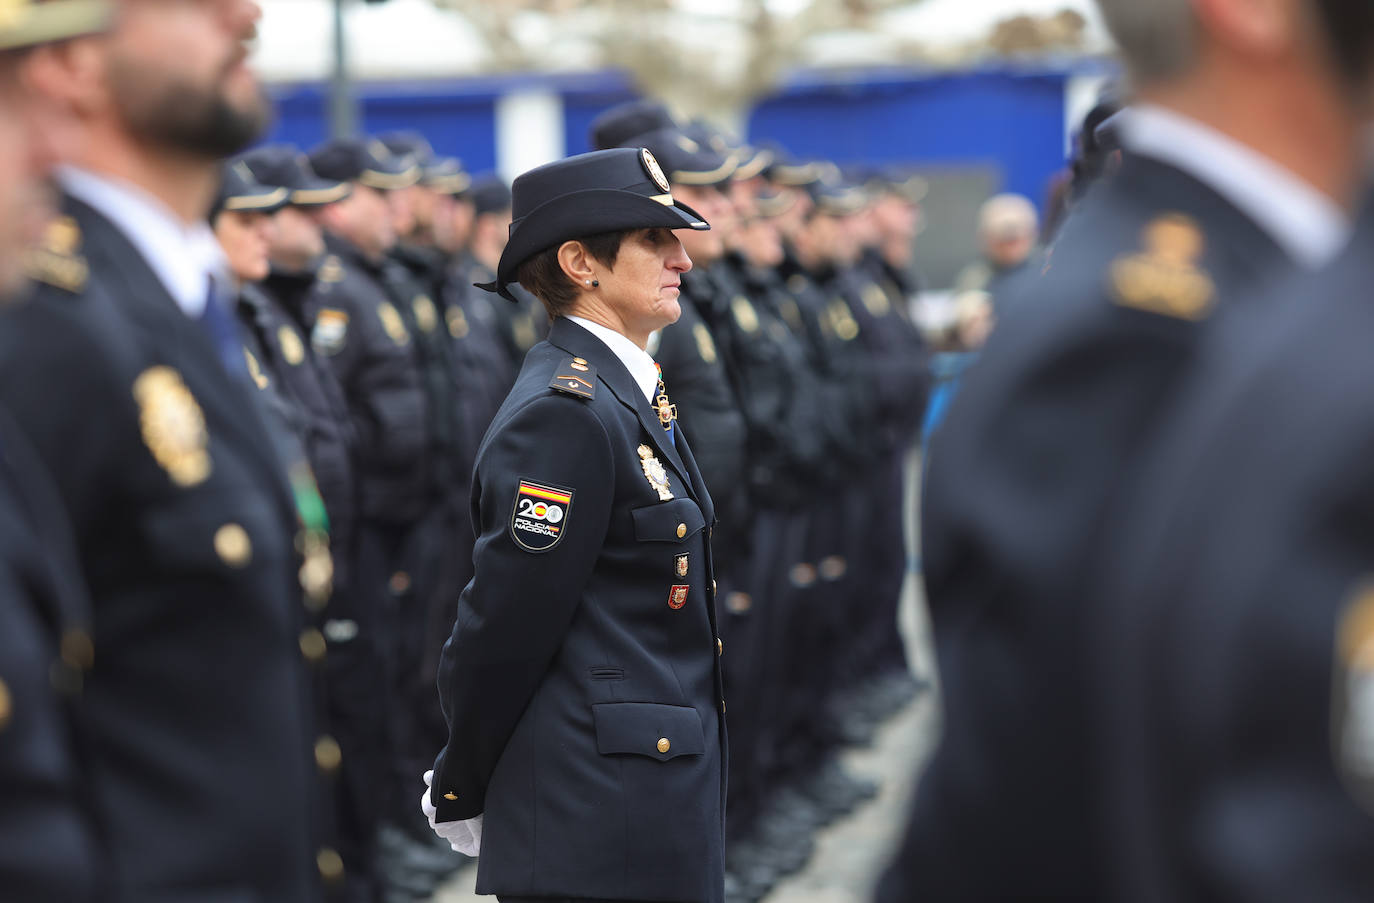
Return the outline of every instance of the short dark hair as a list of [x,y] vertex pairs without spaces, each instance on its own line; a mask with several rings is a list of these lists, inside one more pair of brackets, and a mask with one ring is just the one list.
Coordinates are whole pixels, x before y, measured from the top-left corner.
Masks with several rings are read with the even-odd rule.
[[[561,268],[558,257],[561,242],[534,255],[518,266],[515,280],[542,302],[551,320],[566,313],[577,298],[577,287]],[[616,230],[573,239],[581,243],[592,257],[604,266],[613,268],[624,238],[639,230]]]

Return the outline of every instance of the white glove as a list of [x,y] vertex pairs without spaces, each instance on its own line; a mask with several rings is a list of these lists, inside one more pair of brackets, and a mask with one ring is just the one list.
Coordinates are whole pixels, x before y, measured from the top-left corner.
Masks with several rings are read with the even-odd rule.
[[430,801],[430,788],[432,783],[433,771],[426,771],[423,777],[426,787],[421,802],[422,810],[427,818],[430,826],[438,836],[449,842],[453,850],[474,858],[479,857],[481,844],[483,816],[480,814],[468,820],[440,823],[436,823],[437,810]]

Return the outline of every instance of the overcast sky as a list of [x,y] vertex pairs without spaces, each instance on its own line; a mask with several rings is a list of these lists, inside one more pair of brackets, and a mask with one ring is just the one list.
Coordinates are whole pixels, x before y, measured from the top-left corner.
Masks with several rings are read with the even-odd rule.
[[[350,44],[357,74],[360,78],[450,76],[474,72],[485,53],[477,36],[453,13],[436,9],[430,0],[395,0],[374,6],[355,2],[350,13]],[[259,0],[264,11],[255,63],[264,76],[272,80],[302,80],[326,78],[331,60],[331,0]],[[1077,9],[1089,18],[1095,42],[1103,36],[1092,0],[927,0],[896,19],[899,31],[927,43],[956,43],[985,35],[996,21],[1021,13],[1050,14],[1065,8]],[[737,0],[679,0],[684,9],[704,16],[728,14],[738,8]],[[805,4],[808,0],[772,0],[780,15]]]

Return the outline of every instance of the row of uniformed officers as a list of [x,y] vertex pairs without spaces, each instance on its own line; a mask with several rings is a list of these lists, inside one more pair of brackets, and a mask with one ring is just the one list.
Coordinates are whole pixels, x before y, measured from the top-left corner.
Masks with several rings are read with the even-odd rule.
[[[511,221],[512,191],[496,177],[475,180],[412,133],[330,141],[306,155],[282,146],[240,151],[259,134],[268,112],[241,53],[258,13],[249,0],[218,0],[172,8],[149,0],[20,2],[12,20],[0,20],[0,66],[16,124],[3,217],[19,222],[58,148],[58,211],[24,261],[28,281],[0,323],[4,559],[0,641],[0,885],[17,900],[421,900],[463,861],[431,834],[414,802],[417,783],[450,733],[434,687],[441,651],[473,568],[472,469],[486,428],[550,323],[538,300],[512,284],[511,301],[473,286],[494,282]],[[694,208],[713,228],[680,235],[695,267],[681,278],[682,319],[649,340],[716,507],[713,600],[731,735],[727,897],[754,900],[808,857],[811,832],[875,792],[837,767],[835,751],[859,741],[916,693],[895,623],[906,566],[902,513],[905,456],[923,410],[927,379],[923,342],[908,316],[915,185],[900,176],[846,183],[833,168],[735,144],[702,123],[679,124],[654,104],[628,104],[597,120],[598,146],[647,148],[670,195]],[[18,239],[7,236],[3,264],[18,267]]]

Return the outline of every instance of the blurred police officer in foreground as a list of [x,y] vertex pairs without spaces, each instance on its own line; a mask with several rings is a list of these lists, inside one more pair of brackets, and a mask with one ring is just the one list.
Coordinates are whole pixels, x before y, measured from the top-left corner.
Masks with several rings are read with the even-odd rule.
[[[1209,335],[1203,362],[1131,494],[1132,518],[1116,523],[1104,566],[1089,661],[1100,763],[1091,776],[1100,782],[1111,898],[1126,901],[1364,901],[1374,893],[1374,652],[1374,479],[1368,451],[1374,430],[1370,342],[1374,329],[1369,297],[1374,226],[1367,218],[1360,235],[1333,273],[1278,282],[1265,300],[1274,302],[1257,323],[1223,323]],[[1345,26],[1365,60],[1374,49],[1374,18],[1363,10]]]
[[[7,897],[40,903],[96,900],[105,872],[99,827],[89,806],[79,714],[84,669],[90,667],[90,602],[79,573],[70,528],[48,473],[7,414],[0,417],[0,657],[0,838],[0,885]],[[19,4],[0,25],[0,116],[6,124],[0,137],[0,301],[11,304],[21,284],[29,227],[39,225],[46,206],[41,183],[52,161],[49,144],[52,139],[22,78],[25,53],[34,46],[101,30],[111,11],[105,3],[53,2],[42,5]],[[37,271],[46,261],[36,256],[29,264]]]
[[1106,527],[1132,516],[1115,491],[1130,479],[1193,363],[1214,312],[1230,305],[1243,317],[1259,288],[1288,268],[1320,268],[1345,245],[1361,166],[1362,75],[1370,59],[1359,24],[1363,5],[1336,0],[1288,0],[1263,6],[1226,0],[1151,5],[1100,0],[1136,81],[1137,104],[1122,115],[1123,165],[1069,215],[1039,279],[1007,286],[1005,313],[977,368],[970,371],[931,450],[923,532],[927,586],[946,698],[945,736],[919,789],[911,831],[879,898],[1102,899],[1105,828],[1093,821],[1082,654],[1085,619],[1100,603],[1088,589]]
[[223,257],[204,218],[219,179],[219,159],[254,139],[266,119],[266,106],[244,62],[259,10],[244,0],[170,4],[148,0],[121,0],[113,32],[35,51],[25,65],[31,92],[79,138],[69,166],[61,169],[62,215],[48,232],[40,290],[2,324],[4,400],[50,467],[74,530],[80,568],[92,594],[91,667],[81,699],[86,750],[82,796],[102,829],[109,865],[99,878],[107,895],[130,900],[314,899],[318,880],[340,878],[338,853],[311,845],[312,725],[306,702],[301,563],[294,551],[298,516],[252,391],[222,286],[228,282]]
[[441,834],[469,852],[480,850],[478,890],[506,901],[536,899],[721,901],[722,897],[725,739],[710,543],[713,507],[654,361],[644,349],[650,334],[677,319],[680,276],[692,265],[672,229],[707,229],[700,216],[672,197],[669,184],[649,152],[627,148],[578,156],[525,173],[514,184],[515,227],[491,287],[501,292],[517,277],[541,299],[554,319],[549,340],[535,347],[478,453],[472,510],[479,529],[473,580],[464,591],[438,680],[451,732],[422,803]]

